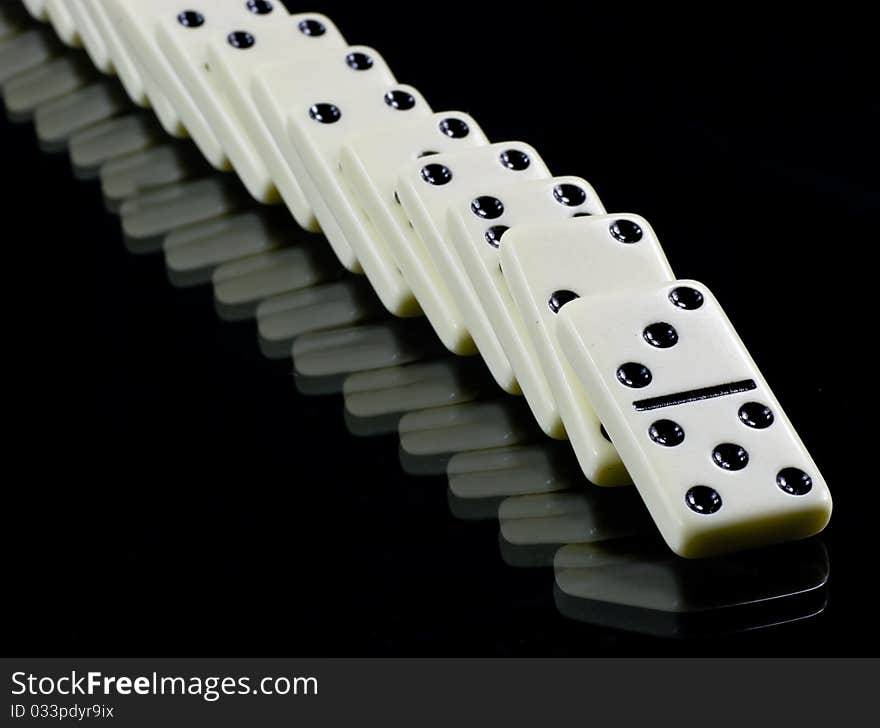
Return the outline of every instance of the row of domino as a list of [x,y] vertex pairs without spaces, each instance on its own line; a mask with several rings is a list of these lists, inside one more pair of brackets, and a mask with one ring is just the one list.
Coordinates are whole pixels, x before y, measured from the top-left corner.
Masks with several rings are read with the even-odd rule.
[[823,529],[830,517],[831,499],[822,477],[715,299],[701,283],[676,280],[647,221],[631,213],[608,216],[593,189],[582,178],[553,177],[534,148],[520,142],[491,144],[472,117],[458,112],[434,113],[417,90],[399,83],[375,49],[348,45],[330,19],[316,14],[292,14],[287,3],[264,0],[217,0],[201,11],[174,0],[24,0],[33,17],[50,21],[64,43],[83,46],[99,71],[117,74],[133,103],[151,107],[169,135],[190,136],[209,163],[219,170],[235,170],[254,199],[269,204],[283,202],[303,229],[322,230],[341,263],[352,272],[364,272],[383,305],[396,316],[425,315],[446,348],[460,355],[479,353],[502,389],[525,397],[541,428],[553,438],[569,438],[585,475],[598,486],[625,485],[632,478],[669,546],[683,557],[699,557],[809,536]]

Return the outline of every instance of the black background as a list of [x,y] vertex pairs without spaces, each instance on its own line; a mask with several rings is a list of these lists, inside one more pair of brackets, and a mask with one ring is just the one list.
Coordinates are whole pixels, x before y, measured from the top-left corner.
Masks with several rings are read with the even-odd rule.
[[262,358],[252,323],[219,323],[209,287],[179,291],[167,284],[162,257],[135,257],[124,251],[116,218],[105,213],[97,184],[74,181],[66,156],[40,154],[31,127],[2,124],[6,392],[4,507],[7,625],[3,651],[20,655],[396,655],[877,654],[874,590],[878,496],[873,394],[876,370],[873,288],[878,198],[876,60],[854,31],[865,21],[846,17],[844,30],[720,9],[711,16],[646,15],[632,6],[606,10],[483,3],[388,7],[328,2],[317,9],[332,16],[350,41],[378,47],[402,81],[419,87],[435,109],[470,111],[493,140],[521,139],[537,147],[555,174],[578,174],[592,182],[609,210],[640,212],[652,222],[679,277],[701,279],[716,292],[821,468],[836,499],[832,525],[823,536],[831,556],[830,603],[822,615],[801,624],[721,638],[669,642],[567,621],[552,606],[552,571],[511,569],[498,556],[497,523],[463,523],[448,514],[445,478],[412,478],[398,464],[396,436],[358,440],[344,429],[341,397],[305,398],[294,390],[290,362]]

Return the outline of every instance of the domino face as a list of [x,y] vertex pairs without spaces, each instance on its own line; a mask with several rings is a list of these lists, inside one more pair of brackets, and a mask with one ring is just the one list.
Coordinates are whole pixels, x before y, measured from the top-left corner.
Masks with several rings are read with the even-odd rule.
[[[224,43],[238,58],[240,64],[251,65],[258,45],[263,59],[269,54],[276,59],[292,61],[322,49],[346,47],[345,40],[332,25],[321,23],[322,32],[318,33],[318,26],[303,23],[316,23],[315,19],[290,15],[282,5],[264,1],[215,0],[191,22],[182,22],[180,0],[167,0],[155,6],[163,8],[157,23],[157,42],[232,163],[233,167],[253,197],[264,204],[278,202],[278,194],[267,166],[250,138],[248,127],[242,122],[235,105],[221,88],[217,74],[211,72],[208,52],[209,42]],[[188,123],[188,116],[183,114],[184,123]]]
[[824,480],[714,296],[703,284],[692,281],[674,281],[662,285],[570,301],[559,313],[559,339],[562,348],[610,434],[665,540],[681,557],[696,558],[808,537],[822,530],[830,518],[831,498]]
[[[335,147],[337,156],[342,141],[335,138],[341,128],[349,133],[358,129],[358,118],[364,126],[394,122],[394,114],[400,113],[384,102],[385,95],[395,89],[396,80],[379,53],[373,49],[362,46],[353,46],[314,56],[303,62],[278,64],[265,68],[253,83],[253,100],[287,165],[302,187],[309,209],[294,211],[295,218],[306,217],[313,212],[341,263],[352,272],[363,272],[360,261],[330,205],[339,203],[337,196],[325,199],[322,190],[331,190],[341,179],[336,158],[337,172],[333,179],[323,175],[312,176],[312,170],[319,171]],[[311,124],[317,129],[336,127],[321,146],[308,156],[309,165],[301,155],[303,149],[288,132],[288,123],[294,119]],[[418,101],[401,116],[428,114],[430,109],[415,91],[400,89]],[[338,99],[346,99],[344,113]]]
[[360,206],[352,197],[351,190],[340,168],[342,144],[348,136],[364,129],[379,128],[389,131],[408,124],[411,119],[432,118],[432,111],[422,96],[410,86],[373,82],[369,71],[380,61],[374,51],[355,50],[333,55],[333,65],[317,70],[309,64],[300,64],[284,71],[289,83],[299,90],[296,102],[287,107],[287,126],[291,144],[303,166],[302,175],[310,178],[319,197],[310,201],[331,245],[335,244],[332,226],[324,226],[324,217],[329,211],[352,249],[383,305],[392,313],[399,316],[413,316],[422,312],[383,240]]
[[166,57],[157,43],[157,32],[161,17],[170,12],[181,24],[198,26],[203,16],[199,11],[183,9],[173,0],[156,0],[146,4],[140,0],[106,0],[112,19],[134,54],[150,98],[158,94],[166,97],[183,126],[210,164],[218,170],[227,171],[232,168],[228,158],[201,110],[182,82],[177,69]]
[[[403,208],[461,311],[469,310],[463,321],[496,381],[507,392],[519,394],[520,388],[506,354],[447,235],[446,227],[448,206],[463,198],[471,198],[474,211],[486,222],[497,219],[501,212],[492,190],[514,181],[547,178],[551,174],[534,148],[519,142],[497,144],[453,154],[436,155],[413,161],[399,172],[397,192]],[[468,318],[474,323],[467,326]]]
[[[232,42],[229,32],[211,32],[206,42],[208,73],[218,93],[225,98],[226,107],[231,116],[229,124],[244,132],[264,164],[273,185],[301,227],[316,233],[320,228],[299,182],[286,162],[282,152],[255,105],[251,94],[254,81],[262,76],[267,67],[284,63],[293,47],[296,56],[307,53],[316,54],[347,45],[343,36],[328,17],[314,13],[283,16],[284,8],[275,4],[274,15],[262,18],[258,15],[247,31],[256,41],[252,44]],[[238,168],[238,164],[234,158],[233,163]],[[221,139],[224,134],[218,129]]]
[[[487,321],[500,341],[531,410],[545,433],[554,438],[565,438],[565,431],[559,411],[522,317],[512,298],[500,266],[500,248],[504,232],[517,225],[562,220],[605,213],[604,207],[592,187],[582,179],[573,176],[520,182],[496,188],[492,193],[502,203],[500,216],[488,221],[474,211],[472,198],[466,197],[449,207],[447,219],[448,235],[486,318],[475,316],[475,308],[465,307],[463,313],[468,326],[473,332]],[[572,234],[577,231],[566,226],[563,234]]]
[[605,486],[629,484],[630,479],[614,448],[603,432],[601,424],[572,368],[560,350],[557,338],[557,313],[572,293],[584,296],[636,286],[646,286],[674,279],[673,274],[653,231],[644,219],[630,214],[581,218],[555,223],[517,226],[505,233],[500,251],[503,274],[548,381],[567,433],[585,475],[595,484]]
[[375,129],[347,137],[341,151],[342,169],[350,190],[379,234],[438,337],[450,352],[467,355],[475,353],[474,346],[454,299],[433,262],[427,248],[410,224],[397,195],[397,171],[403,166],[427,154],[452,152],[489,145],[486,136],[471,116],[458,112],[448,112],[412,120],[393,129]]

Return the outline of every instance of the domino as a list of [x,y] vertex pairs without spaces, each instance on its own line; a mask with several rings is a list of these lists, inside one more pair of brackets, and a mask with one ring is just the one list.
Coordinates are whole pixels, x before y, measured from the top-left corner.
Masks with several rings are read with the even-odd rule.
[[[314,186],[307,187],[307,194],[329,241],[334,245],[334,227],[323,223],[327,213],[331,214],[386,309],[396,316],[409,317],[421,314],[421,310],[382,238],[354,199],[340,167],[342,143],[351,133],[375,127],[390,130],[406,124],[410,119],[429,118],[433,112],[418,91],[409,86],[372,82],[370,71],[379,61],[374,51],[353,51],[345,55],[345,64],[341,63],[342,53],[334,54],[334,65],[318,75],[306,65],[297,65],[290,82],[299,89],[297,102],[288,108],[287,129],[292,146],[303,166],[302,175],[310,178]],[[309,192],[317,192],[318,197],[312,198]]]
[[630,479],[571,367],[560,351],[557,336],[557,313],[572,291],[584,295],[673,280],[674,276],[653,231],[644,219],[633,215],[582,217],[557,223],[518,226],[505,233],[500,250],[501,267],[509,289],[538,357],[567,433],[585,475],[595,484],[605,486],[629,484]]
[[459,355],[473,355],[476,350],[453,297],[433,263],[427,249],[410,224],[396,194],[398,170],[413,159],[434,153],[444,153],[485,146],[490,142],[473,118],[460,112],[448,112],[414,120],[393,129],[375,129],[347,137],[341,152],[342,170],[352,194],[365,212],[417,300],[428,321],[446,348]]
[[[271,59],[290,62],[317,52],[347,46],[343,37],[329,21],[320,23],[324,32],[309,32],[317,20],[311,16],[291,15],[284,7],[265,0],[216,0],[200,12],[188,11],[191,15],[181,14],[181,0],[163,0],[151,3],[159,10],[156,41],[218,140],[236,172],[252,196],[264,204],[278,203],[280,199],[266,163],[250,139],[250,130],[237,112],[236,104],[224,92],[209,60],[208,49],[211,42],[225,45],[230,51],[220,53],[233,64],[248,66]],[[184,123],[188,125],[188,116],[183,114]]]
[[75,17],[71,12],[69,6],[70,0],[46,0],[45,9],[49,21],[58,36],[65,45],[74,48],[82,47],[82,40],[76,22]]
[[[158,9],[153,2],[145,3],[135,0],[104,0],[103,4],[107,15],[107,24],[111,26],[114,34],[113,42],[122,47],[117,50],[127,53],[140,78],[150,102],[165,129],[171,134],[178,137],[189,135],[212,166],[221,171],[229,171],[229,162],[216,138],[208,127],[206,121],[185,90],[175,72],[159,49],[155,39]],[[182,120],[185,114],[187,121]]]
[[[227,33],[213,35],[207,39],[207,69],[217,92],[225,98],[227,106],[236,119],[229,124],[246,131],[247,137],[259,155],[277,192],[302,229],[318,233],[320,227],[296,177],[286,162],[280,148],[253,102],[252,87],[255,80],[261,76],[267,67],[283,63],[292,47],[315,53],[346,45],[343,36],[328,17],[317,14],[300,14],[291,16],[282,22],[260,22],[259,35],[247,30],[254,43],[229,42],[235,38]],[[223,135],[223,131],[218,128],[218,134]]]
[[93,17],[89,12],[85,0],[68,0],[67,5],[68,10],[77,28],[83,47],[94,65],[101,72],[109,75],[116,72],[106,44],[98,29]]
[[[277,65],[265,69],[253,85],[254,101],[286,162],[300,183],[309,205],[341,263],[352,272],[366,272],[383,303],[392,310],[407,304],[402,299],[410,296],[398,272],[381,255],[381,250],[356,234],[356,211],[339,170],[340,150],[345,134],[375,126],[396,126],[408,118],[430,114],[430,107],[415,89],[399,85],[382,57],[372,48],[353,46],[315,56],[306,62]],[[361,232],[376,237],[367,224]],[[359,260],[362,253],[368,257],[366,261]]]
[[461,310],[470,309],[468,315],[479,324],[468,328],[466,318],[464,324],[497,383],[508,393],[520,394],[520,388],[507,357],[446,235],[446,213],[450,204],[463,197],[471,198],[474,212],[487,221],[493,220],[501,214],[497,200],[489,194],[492,188],[517,180],[537,179],[551,176],[549,171],[533,147],[517,142],[492,145],[454,154],[435,155],[427,159],[415,160],[402,169],[398,177],[397,192],[404,210]]
[[703,284],[692,281],[672,281],[664,284],[572,300],[559,312],[558,331],[560,345],[611,437],[668,546],[685,558],[699,558],[811,536],[822,530],[831,516],[831,497],[822,476],[714,296]]
[[468,196],[459,200],[448,209],[446,224],[449,238],[476,297],[476,305],[461,307],[468,329],[476,331],[488,324],[502,346],[525,398],[545,434],[557,439],[565,438],[565,431],[559,411],[522,317],[513,301],[500,265],[500,248],[503,236],[508,229],[517,225],[605,214],[605,209],[592,187],[582,179],[573,176],[517,182],[489,190],[501,213],[495,219],[485,220],[481,207],[475,208],[475,200]]

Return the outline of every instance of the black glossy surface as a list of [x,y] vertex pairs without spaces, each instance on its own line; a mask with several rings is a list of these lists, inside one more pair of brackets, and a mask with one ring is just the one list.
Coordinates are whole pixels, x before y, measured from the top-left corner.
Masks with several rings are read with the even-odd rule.
[[[328,1],[320,5],[349,38],[379,48],[402,79],[422,90],[434,109],[467,109],[493,139],[522,139],[536,146],[554,173],[584,175],[609,210],[638,212],[652,223],[678,276],[702,280],[716,293],[820,467],[835,498],[834,516],[823,537],[831,560],[828,603],[816,617],[768,629],[674,640],[569,620],[554,607],[552,570],[509,567],[499,554],[497,521],[461,521],[450,515],[444,476],[406,476],[398,463],[396,435],[358,439],[344,427],[340,396],[306,397],[295,390],[288,361],[269,361],[259,353],[252,323],[220,323],[208,288],[177,290],[168,285],[161,257],[134,257],[124,250],[116,218],[105,214],[97,184],[73,180],[67,158],[39,153],[31,127],[1,123],[6,311],[7,516],[4,522],[7,604],[3,652],[24,654],[333,655],[745,655],[877,654],[878,638],[873,590],[880,497],[867,478],[875,418],[853,376],[847,346],[861,352],[876,311],[874,271],[862,262],[865,248],[840,230],[874,230],[878,206],[876,132],[879,127],[873,47],[823,26],[821,38],[768,17],[734,16],[702,35],[666,6],[653,18],[608,5],[572,6],[547,39],[546,53],[485,53],[487,26],[498,37],[521,37],[524,16],[496,3],[471,4],[464,24],[459,13],[434,14],[426,27],[419,7],[378,13],[375,7]],[[577,85],[559,66],[602,69]],[[441,64],[423,48],[444,46],[456,42]],[[626,53],[620,52],[620,32],[588,33],[595,27],[626,29]],[[603,100],[622,98],[623,112]]]

